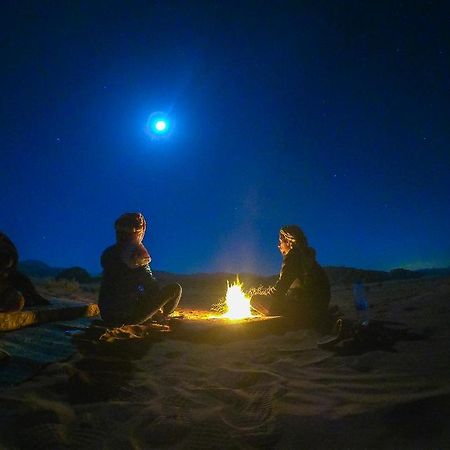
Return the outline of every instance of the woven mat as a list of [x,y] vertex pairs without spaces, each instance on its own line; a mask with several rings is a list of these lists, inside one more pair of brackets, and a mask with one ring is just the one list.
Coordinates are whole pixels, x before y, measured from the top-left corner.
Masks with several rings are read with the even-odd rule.
[[12,356],[9,360],[2,363],[0,367],[0,390],[22,382],[32,377],[47,364],[68,359],[77,351],[72,340],[72,334],[77,331],[88,328],[94,318],[80,318],[79,319],[42,324],[38,326],[28,327],[13,331],[5,332],[0,335],[0,348],[8,352]]

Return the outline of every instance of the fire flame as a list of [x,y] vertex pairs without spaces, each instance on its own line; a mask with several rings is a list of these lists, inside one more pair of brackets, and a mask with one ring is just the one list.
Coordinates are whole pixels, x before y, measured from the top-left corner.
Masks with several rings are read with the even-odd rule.
[[250,304],[250,296],[246,295],[242,290],[243,284],[239,281],[238,277],[235,283],[230,284],[227,280],[227,291],[225,300],[226,312],[222,317],[233,319],[240,319],[254,316],[252,315]]

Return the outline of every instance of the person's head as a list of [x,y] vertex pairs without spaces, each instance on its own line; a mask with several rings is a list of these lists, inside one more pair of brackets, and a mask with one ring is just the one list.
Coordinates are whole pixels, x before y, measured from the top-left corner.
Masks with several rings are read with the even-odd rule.
[[296,225],[285,225],[280,229],[279,238],[279,243],[278,247],[283,256],[287,254],[293,248],[300,248],[300,249],[308,247],[307,239],[305,235],[301,229]]
[[115,222],[116,239],[118,243],[127,243],[132,242],[141,243],[144,237],[146,229],[146,222],[144,216],[140,213],[125,213],[120,216]]

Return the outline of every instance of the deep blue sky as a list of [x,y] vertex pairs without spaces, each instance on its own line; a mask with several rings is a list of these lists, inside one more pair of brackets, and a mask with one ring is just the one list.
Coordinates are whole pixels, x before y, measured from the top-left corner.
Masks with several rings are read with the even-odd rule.
[[[276,239],[281,225],[295,222],[304,229],[322,264],[382,269],[450,265],[450,107],[449,2],[426,1],[300,1],[290,2],[204,1],[5,1],[1,1],[0,53],[0,228],[15,241],[22,259],[40,259],[54,266],[80,265],[98,273],[101,250],[114,242],[113,222],[122,212],[141,211],[149,221],[145,244],[153,256],[152,268],[177,272],[216,271],[278,273],[280,262]],[[144,131],[147,118],[154,111],[166,111],[177,124],[169,139],[153,141]]]

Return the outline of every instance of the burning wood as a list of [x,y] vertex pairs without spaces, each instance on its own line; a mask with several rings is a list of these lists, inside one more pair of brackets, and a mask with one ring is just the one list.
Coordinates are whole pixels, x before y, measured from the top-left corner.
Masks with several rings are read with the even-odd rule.
[[250,296],[245,293],[242,289],[243,285],[237,276],[236,282],[231,283],[227,280],[227,290],[225,299],[213,308],[221,313],[220,318],[235,319],[241,319],[255,317],[251,310],[250,301]]

